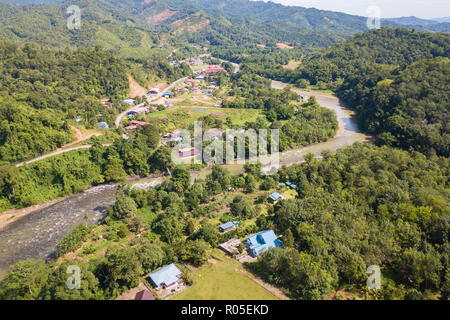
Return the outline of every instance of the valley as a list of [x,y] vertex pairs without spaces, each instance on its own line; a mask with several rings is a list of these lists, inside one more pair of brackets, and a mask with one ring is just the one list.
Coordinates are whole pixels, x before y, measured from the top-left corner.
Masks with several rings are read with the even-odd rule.
[[[448,117],[450,105],[450,39],[447,20],[410,17],[380,19],[381,27],[369,30],[366,17],[339,12],[260,1],[236,0],[95,0],[41,0],[12,0],[0,4],[0,300],[171,300],[283,300],[448,300],[450,294],[448,226],[450,221],[450,131]],[[67,6],[79,6],[81,17],[80,29],[67,28]],[[80,269],[81,290],[71,290],[67,281],[68,269]]]

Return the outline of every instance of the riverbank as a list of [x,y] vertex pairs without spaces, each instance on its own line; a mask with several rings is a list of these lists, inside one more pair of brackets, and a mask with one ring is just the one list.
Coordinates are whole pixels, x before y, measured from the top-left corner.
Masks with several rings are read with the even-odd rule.
[[25,208],[17,209],[11,209],[4,212],[0,214],[0,231],[4,230],[10,225],[14,223],[32,213],[45,209],[66,199],[72,195],[68,195],[63,197],[51,200],[46,201],[42,203],[31,206]]

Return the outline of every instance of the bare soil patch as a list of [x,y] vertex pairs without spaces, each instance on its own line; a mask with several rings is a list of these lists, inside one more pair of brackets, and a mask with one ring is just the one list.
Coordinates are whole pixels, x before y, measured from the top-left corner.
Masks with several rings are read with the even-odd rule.
[[153,16],[150,16],[146,18],[146,22],[152,25],[157,25],[175,15],[178,11],[173,11],[169,9],[166,9],[161,12],[160,13]]
[[293,47],[287,44],[283,43],[278,43],[275,45],[279,48],[284,49],[292,49]]

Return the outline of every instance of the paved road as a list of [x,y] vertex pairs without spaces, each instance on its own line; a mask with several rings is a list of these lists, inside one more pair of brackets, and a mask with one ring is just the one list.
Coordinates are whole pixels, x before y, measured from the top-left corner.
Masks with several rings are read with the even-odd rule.
[[[82,149],[87,149],[92,147],[92,145],[83,145],[80,146],[59,150],[53,152],[48,154],[37,157],[31,160],[16,164],[16,167],[20,167],[26,164],[30,164],[56,155],[72,151]],[[123,112],[116,118],[115,122],[116,128],[118,128],[122,119],[127,113],[136,109],[143,106],[146,103],[142,103],[131,108]],[[165,92],[169,91],[179,83],[185,81],[188,77],[184,77],[174,82],[168,87],[163,91]],[[151,101],[157,100],[157,99],[161,98],[163,92],[160,93],[151,97]],[[112,143],[107,143],[103,146],[110,146]],[[150,103],[150,101],[147,102]]]
[[[45,155],[40,156],[31,160],[17,164],[16,163],[16,167],[20,167],[26,164],[30,164],[47,158],[52,157],[56,155],[72,151],[82,149],[87,149],[92,147],[92,145],[81,145],[83,146],[79,146],[65,149],[56,151]],[[103,144],[103,146],[108,146],[113,145],[110,143],[105,143],[107,144]]]

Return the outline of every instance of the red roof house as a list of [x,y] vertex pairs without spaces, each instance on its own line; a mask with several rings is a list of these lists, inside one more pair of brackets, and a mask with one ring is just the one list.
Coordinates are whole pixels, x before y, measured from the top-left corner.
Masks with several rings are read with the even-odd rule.
[[131,123],[135,125],[137,125],[144,126],[149,124],[148,122],[142,121],[132,120]]
[[156,300],[154,296],[150,291],[146,290],[141,290],[143,291],[138,292],[135,297],[135,300]]
[[208,74],[222,72],[228,73],[227,72],[222,66],[218,65],[211,65],[206,69],[206,73]]

